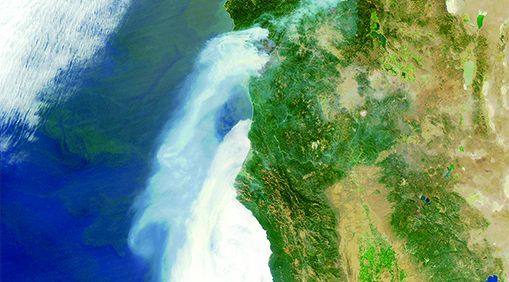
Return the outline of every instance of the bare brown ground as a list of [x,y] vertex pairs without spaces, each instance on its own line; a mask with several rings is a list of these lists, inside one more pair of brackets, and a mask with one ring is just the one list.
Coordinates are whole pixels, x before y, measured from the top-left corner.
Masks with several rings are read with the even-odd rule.
[[[404,242],[395,237],[390,228],[390,217],[391,207],[386,198],[385,188],[378,183],[378,167],[358,166],[352,170],[348,177],[344,180],[331,187],[328,191],[329,198],[338,215],[339,221],[337,227],[337,231],[341,238],[340,251],[342,255],[344,271],[347,275],[348,281],[359,281],[358,277],[360,269],[359,254],[359,248],[362,238],[370,233],[370,223],[374,225],[381,234],[385,237],[396,253],[399,267],[407,274],[407,281],[424,281],[418,271],[416,264],[411,261],[411,258],[404,249]],[[365,212],[363,205],[367,205],[369,209],[369,213]]]

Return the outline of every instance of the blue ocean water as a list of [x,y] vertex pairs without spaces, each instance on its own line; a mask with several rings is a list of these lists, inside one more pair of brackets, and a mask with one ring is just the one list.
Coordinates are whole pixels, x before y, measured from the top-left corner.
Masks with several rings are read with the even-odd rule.
[[[31,141],[21,139],[2,153],[0,182],[1,244],[0,261],[1,281],[142,281],[151,277],[148,264],[129,251],[126,241],[133,214],[131,207],[134,199],[144,188],[152,170],[153,156],[159,144],[162,130],[183,98],[178,96],[180,84],[192,68],[195,57],[208,39],[231,28],[231,23],[218,1],[154,0],[134,0],[120,26],[89,65],[63,70],[55,81],[56,88],[46,91],[45,96],[62,96],[71,89],[74,93],[63,102],[50,105],[41,112],[39,125]],[[16,128],[5,128],[3,133],[16,132]]]
[[219,111],[216,117],[216,135],[221,139],[236,125],[239,120],[251,118],[252,114],[252,110],[251,103],[248,97],[247,90],[242,87],[237,87],[239,88],[233,90],[233,93],[230,98]]

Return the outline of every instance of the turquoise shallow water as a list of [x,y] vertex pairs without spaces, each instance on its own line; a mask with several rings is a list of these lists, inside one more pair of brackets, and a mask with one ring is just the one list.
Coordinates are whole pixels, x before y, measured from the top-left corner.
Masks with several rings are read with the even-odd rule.
[[[39,126],[35,133],[35,141],[21,140],[2,153],[1,172],[1,281],[139,281],[152,277],[149,265],[129,251],[126,241],[133,214],[131,207],[134,199],[144,188],[152,169],[154,154],[160,143],[160,135],[182,100],[179,94],[186,75],[191,71],[195,57],[208,39],[231,29],[231,22],[218,1],[155,1],[141,0],[132,2],[120,26],[97,55],[87,66],[75,66],[68,70],[63,70],[56,80],[57,89],[44,94],[55,97],[72,91],[73,95],[61,103],[51,104],[42,112]],[[222,132],[226,132],[231,119],[226,114],[218,118],[225,121]],[[2,128],[2,134],[16,132],[16,128]]]

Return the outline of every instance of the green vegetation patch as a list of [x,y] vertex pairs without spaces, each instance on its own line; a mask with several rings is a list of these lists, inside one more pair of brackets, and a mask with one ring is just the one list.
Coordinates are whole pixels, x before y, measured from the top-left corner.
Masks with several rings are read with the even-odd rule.
[[[470,207],[463,198],[451,190],[455,182],[454,178],[445,175],[453,169],[445,161],[435,157],[424,159],[428,169],[411,169],[402,155],[393,154],[382,162],[383,176],[380,180],[387,188],[389,192],[388,200],[393,204],[393,211],[391,217],[391,225],[396,235],[405,240],[407,249],[422,265],[428,272],[430,281],[481,281],[493,273],[502,273],[501,261],[492,257],[487,243],[470,248],[468,244],[469,230],[485,228],[488,224],[481,215]],[[430,201],[422,201],[423,197]]]
[[[253,213],[267,232],[273,252],[270,262],[274,281],[335,281],[344,279],[340,269],[339,240],[336,230],[336,219],[324,192],[327,187],[338,181],[356,164],[373,164],[380,152],[391,147],[400,133],[400,125],[397,117],[408,109],[409,103],[404,92],[396,91],[380,101],[366,96],[366,102],[355,111],[350,112],[340,107],[334,108],[334,118],[327,119],[320,105],[318,96],[334,99],[337,80],[341,75],[337,68],[342,62],[336,57],[318,47],[315,38],[303,36],[298,43],[283,37],[278,41],[281,61],[270,66],[261,77],[251,80],[250,93],[254,109],[253,122],[249,136],[252,143],[252,150],[237,180],[237,187],[240,193],[239,198]],[[324,19],[320,16],[305,19],[300,28],[307,29],[310,35],[319,26],[316,21]],[[305,50],[301,46],[310,47]],[[362,111],[368,114],[362,116]]]
[[477,39],[477,43],[474,51],[476,58],[476,70],[472,86],[472,90],[474,101],[474,108],[473,119],[476,128],[476,132],[484,135],[488,133],[488,123],[489,123],[486,111],[486,102],[483,93],[483,87],[487,70],[488,69],[487,62],[487,50],[488,46],[487,39],[484,35],[479,35]]
[[[370,224],[370,233],[365,235],[359,248],[360,260],[360,267],[359,280],[363,282],[390,281],[402,281],[406,276],[406,274],[398,265],[396,254],[392,247],[387,240],[376,228],[371,222]],[[369,219],[369,208],[364,204],[365,212]]]
[[300,1],[298,0],[254,0],[250,1],[242,0],[227,0],[225,4],[226,9],[234,21],[235,29],[240,29],[250,27],[263,15],[281,16],[292,12]]
[[[345,280],[339,248],[341,241],[336,231],[336,218],[323,191],[340,180],[356,165],[374,165],[381,151],[398,150],[394,145],[410,136],[420,138],[421,124],[405,116],[411,107],[408,93],[401,89],[383,89],[383,97],[375,99],[369,75],[376,71],[401,77],[403,83],[412,83],[416,71],[423,63],[423,56],[433,61],[433,67],[446,74],[447,79],[462,79],[460,55],[474,39],[465,32],[462,20],[447,14],[444,1],[405,0],[397,1],[363,0],[344,0],[337,7],[310,17],[305,17],[290,30],[277,29],[270,34],[276,45],[271,62],[261,76],[252,79],[249,88],[254,110],[250,137],[252,148],[236,183],[240,201],[251,210],[266,231],[272,250],[270,265],[274,281],[341,281]],[[391,225],[396,235],[405,240],[407,252],[413,255],[418,268],[423,267],[431,281],[480,281],[492,273],[501,273],[500,262],[491,256],[491,250],[483,245],[468,246],[469,230],[484,228],[487,224],[458,194],[451,192],[456,179],[450,160],[427,158],[423,152],[425,168],[411,167],[403,152],[387,157],[380,165],[383,169],[382,183],[387,187],[392,208]],[[386,280],[401,280],[406,276],[398,269],[395,251],[381,239],[365,243],[361,248],[361,281]],[[283,15],[295,8],[295,1],[265,2],[230,0],[226,4],[238,28],[251,25],[263,15]],[[353,72],[364,103],[349,111],[341,106],[341,94],[336,90],[347,72]],[[481,93],[483,66],[476,60],[477,71],[472,83]],[[471,215],[467,223],[464,214]]]

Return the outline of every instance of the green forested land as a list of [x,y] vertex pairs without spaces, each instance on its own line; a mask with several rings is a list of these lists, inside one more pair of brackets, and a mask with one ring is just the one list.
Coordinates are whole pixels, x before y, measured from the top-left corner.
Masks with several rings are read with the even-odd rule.
[[[325,52],[321,52],[318,56],[310,51],[302,52],[296,43],[286,40],[279,40],[279,51],[285,60],[268,68],[262,77],[253,80],[249,88],[254,110],[253,122],[250,134],[253,148],[243,171],[238,178],[238,187],[241,193],[240,200],[252,210],[267,231],[274,252],[270,263],[275,281],[332,281],[341,279],[338,245],[339,239],[335,229],[336,219],[322,190],[340,179],[356,164],[373,162],[380,152],[389,148],[399,133],[394,117],[396,112],[404,112],[408,105],[404,93],[400,92],[380,101],[368,98],[363,108],[371,114],[364,118],[357,113],[351,113],[340,108],[334,109],[335,120],[326,121],[319,105],[317,93],[333,99],[335,86],[334,78],[341,76],[336,67],[345,63]],[[307,28],[315,28],[320,17],[306,19]],[[310,37],[305,42],[306,46],[316,46]],[[313,149],[313,142],[318,145]]]
[[[393,203],[394,208],[391,218],[391,224],[396,235],[405,238],[408,250],[426,269],[430,270],[430,281],[484,281],[492,271],[499,274],[501,270],[500,261],[493,259],[490,255],[488,247],[482,246],[475,250],[467,247],[468,233],[469,228],[483,228],[487,222],[468,207],[465,200],[450,189],[455,182],[453,178],[448,176],[448,168],[444,165],[446,161],[434,157],[425,161],[433,166],[429,171],[415,170],[409,168],[407,163],[401,155],[393,154],[382,162],[383,176],[381,180],[389,191],[389,201]],[[423,194],[430,199],[429,205],[418,197]],[[469,215],[469,225],[465,225],[465,215]]]
[[[414,256],[416,265],[424,269],[431,281],[481,281],[492,273],[501,273],[500,262],[490,255],[490,249],[485,246],[468,247],[467,242],[468,229],[483,228],[487,223],[468,207],[463,199],[451,190],[455,182],[447,158],[432,158],[422,151],[423,166],[410,169],[403,152],[391,155],[381,163],[375,163],[381,152],[390,149],[409,136],[420,136],[420,124],[406,116],[412,104],[405,90],[396,90],[377,100],[372,97],[373,89],[367,75],[377,69],[388,75],[400,77],[410,83],[413,79],[413,69],[420,67],[422,54],[410,47],[427,45],[433,38],[422,32],[428,30],[444,43],[433,50],[444,66],[448,63],[456,63],[457,58],[447,54],[462,52],[474,39],[465,32],[460,21],[446,13],[443,1],[418,1],[344,0],[335,8],[311,17],[304,17],[297,27],[298,39],[290,39],[289,31],[282,29],[270,35],[277,45],[273,60],[261,77],[251,79],[250,94],[254,109],[253,121],[249,137],[252,143],[252,150],[237,180],[240,201],[250,209],[267,232],[273,253],[270,262],[274,281],[342,281],[345,277],[341,270],[341,261],[338,247],[341,241],[335,229],[337,220],[323,190],[341,179],[356,165],[379,165],[384,174],[380,180],[389,192],[389,200],[393,206],[391,225],[395,234],[406,242],[406,250]],[[257,22],[267,26],[267,21],[256,21],[261,16],[275,18],[293,9],[295,2],[230,0],[225,4],[237,27],[246,27]],[[354,111],[349,111],[342,107],[336,91],[337,84],[349,66],[356,68],[359,93],[365,102]],[[377,274],[369,269],[370,265],[393,268],[389,262],[394,253],[388,244],[373,251],[368,244],[362,252],[361,271],[366,279]],[[342,53],[338,56],[323,48],[313,34],[325,23],[337,32],[337,40],[332,41],[333,47]],[[429,195],[432,203],[424,205],[419,198],[423,194]],[[415,33],[402,32],[397,25],[411,26]],[[467,222],[461,215],[466,212],[476,220]],[[461,77],[461,73],[450,70],[450,78]],[[423,170],[424,166],[433,166],[435,170]],[[364,117],[360,115],[361,110],[369,113]],[[401,47],[401,42],[406,43],[407,50]],[[383,259],[375,263],[374,258]]]
[[252,25],[255,21],[265,14],[269,15],[280,16],[291,12],[298,4],[300,0],[247,0],[227,0],[225,6],[225,8],[234,20],[234,24],[236,29],[248,27]]
[[363,282],[382,281],[403,281],[407,274],[399,268],[397,260],[397,255],[391,246],[372,224],[370,224],[371,231],[361,243],[359,247],[360,258],[360,266],[359,281]]

